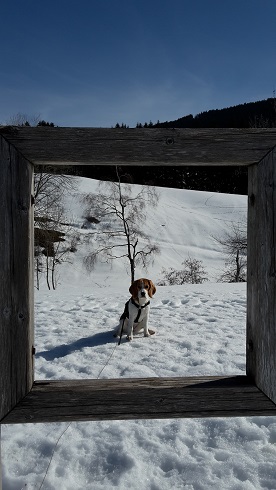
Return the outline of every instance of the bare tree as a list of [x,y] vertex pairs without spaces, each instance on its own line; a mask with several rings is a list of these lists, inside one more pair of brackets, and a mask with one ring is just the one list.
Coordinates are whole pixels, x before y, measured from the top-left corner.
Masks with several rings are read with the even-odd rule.
[[33,115],[29,115],[25,113],[18,112],[10,117],[5,123],[7,125],[24,127],[25,126],[29,127],[30,126],[42,126],[55,127],[54,123],[43,120],[40,119],[40,114]]
[[[64,240],[67,242],[73,239],[72,228],[67,224],[68,219],[65,215],[63,200],[66,194],[76,192],[78,187],[78,179],[72,176],[41,172],[35,173],[34,180],[34,219],[35,225],[34,234],[36,247],[35,250],[35,264],[36,282],[38,289],[41,276],[45,277],[49,290],[51,286],[55,289],[57,283],[55,276],[56,266],[63,261],[62,257],[67,256],[67,249],[61,246]],[[64,239],[61,236],[66,235]]]
[[34,115],[29,115],[25,113],[18,112],[10,117],[6,122],[7,125],[16,126],[37,126],[38,123],[40,118],[40,114]]
[[220,277],[219,280],[223,282],[245,282],[247,279],[247,241],[246,224],[234,224],[233,222],[230,228],[222,237],[213,237],[222,247],[222,252],[226,255],[225,268]]
[[51,200],[49,200],[49,209],[44,208],[44,213],[35,227],[35,260],[36,286],[39,290],[40,278],[44,276],[49,290],[50,288],[56,289],[57,283],[57,266],[64,262],[70,262],[70,253],[76,252],[77,243],[79,239],[79,234],[71,227],[70,223],[66,222],[66,217],[64,213],[64,208],[61,201],[57,202],[53,205]]
[[183,268],[179,270],[172,268],[166,269],[164,268],[162,269],[163,279],[157,284],[161,286],[170,285],[181,285],[186,283],[193,284],[201,284],[205,281],[207,281],[207,274],[201,260],[199,260],[189,257],[182,262]]
[[93,240],[93,250],[84,258],[84,263],[88,271],[92,270],[96,262],[100,256],[104,257],[106,261],[110,262],[116,259],[127,259],[130,270],[131,283],[135,280],[135,268],[139,264],[146,268],[153,259],[154,255],[160,252],[157,245],[152,243],[147,235],[142,231],[142,227],[146,219],[146,208],[150,206],[151,209],[157,205],[159,197],[154,187],[146,186],[139,186],[135,191],[133,186],[121,183],[117,168],[118,182],[101,182],[99,185],[99,192],[96,194],[89,194],[83,197],[83,202],[86,207],[86,216],[92,215],[99,223],[91,236]]
[[52,168],[45,167],[37,172],[38,168],[35,168],[34,185],[35,215],[35,219],[39,221],[39,217],[50,212],[51,208],[55,209],[58,203],[62,202],[64,195],[71,192],[72,193],[76,192],[78,187],[78,179],[72,175],[49,173]]

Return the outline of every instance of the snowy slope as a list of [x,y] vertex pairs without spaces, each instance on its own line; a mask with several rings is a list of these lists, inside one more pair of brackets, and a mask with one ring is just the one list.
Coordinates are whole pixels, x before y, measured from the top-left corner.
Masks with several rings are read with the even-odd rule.
[[[187,190],[158,188],[159,200],[158,207],[154,209],[148,207],[146,220],[142,227],[144,233],[155,243],[160,247],[161,254],[156,256],[154,264],[147,271],[137,268],[136,273],[137,277],[148,275],[156,282],[161,278],[161,270],[168,267],[181,268],[181,263],[189,256],[202,260],[210,281],[216,282],[224,265],[225,257],[213,236],[222,236],[224,231],[229,229],[232,223],[246,223],[247,215],[247,196],[221,194]],[[89,277],[81,262],[81,258],[89,248],[83,247],[75,259],[73,265],[65,268],[61,273],[61,279],[68,284],[81,282],[83,287],[91,287],[93,281],[101,285],[114,287],[119,277],[121,285],[129,286],[127,263],[121,260],[114,261],[111,267],[105,264],[98,265]],[[98,182],[90,179],[80,179],[79,193],[73,196],[67,196],[67,209],[71,220],[80,227],[83,223],[84,206],[80,202],[80,195],[97,191]],[[133,186],[136,190],[140,186]]]
[[[50,490],[108,490],[115,488],[122,490],[168,490],[175,489],[198,490],[241,490],[276,489],[276,418],[254,417],[253,418],[182,420],[156,420],[27,425],[2,427],[3,490],[37,489]],[[151,305],[150,324],[157,334],[147,339],[138,334],[131,343],[124,341],[119,347],[111,334],[128,296],[129,279],[122,264],[117,263],[111,268],[99,265],[90,277],[82,267],[82,253],[80,249],[74,257],[74,264],[64,264],[60,273],[62,283],[56,291],[48,291],[43,287],[36,295],[35,321],[36,329],[36,379],[69,379],[169,376],[220,375],[245,374],[245,334],[246,284],[222,284],[208,281],[202,285],[188,285],[158,288]],[[163,266],[176,266],[189,252],[205,262],[209,274],[214,276],[224,262],[211,236],[220,232],[229,224],[243,219],[246,211],[246,197],[232,196],[166,189],[160,189],[160,208],[147,216],[148,232],[157,237],[162,252],[152,269],[146,275],[156,280]],[[81,227],[82,211],[75,197],[68,200],[75,225]],[[83,180],[81,184],[82,190],[97,183]],[[53,458],[47,473],[47,467],[53,452]]]

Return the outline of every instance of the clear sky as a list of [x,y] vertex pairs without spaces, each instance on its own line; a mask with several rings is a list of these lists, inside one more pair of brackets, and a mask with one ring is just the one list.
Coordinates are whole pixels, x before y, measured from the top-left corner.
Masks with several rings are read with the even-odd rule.
[[0,13],[0,122],[5,123],[18,112],[33,116],[37,115],[60,126],[81,126],[110,127],[121,121],[134,128],[137,122],[162,121],[176,119],[185,115],[273,97],[276,84],[276,0],[46,0],[16,0],[2,2]]

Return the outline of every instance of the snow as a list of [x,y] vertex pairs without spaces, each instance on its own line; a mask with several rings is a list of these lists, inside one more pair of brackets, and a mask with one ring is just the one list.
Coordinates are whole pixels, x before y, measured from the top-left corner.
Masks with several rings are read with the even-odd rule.
[[[129,278],[124,264],[117,262],[111,267],[101,262],[90,276],[83,268],[81,262],[84,251],[80,248],[74,256],[74,263],[60,265],[60,285],[56,291],[49,291],[44,287],[37,291],[35,308],[36,354],[35,379],[69,379],[219,375],[245,374],[245,336],[246,284],[223,284],[215,282],[224,264],[224,258],[213,236],[222,233],[230,224],[244,221],[246,214],[246,197],[169,189],[159,189],[160,199],[158,208],[148,215],[144,229],[161,248],[161,253],[148,271],[138,271],[136,275],[149,277],[156,283],[161,277],[161,267],[178,267],[189,254],[204,262],[210,281],[200,285],[160,286],[151,302],[150,326],[157,334],[146,339],[139,333],[131,343],[124,340],[119,347],[112,334],[128,296]],[[74,490],[78,489],[105,490],[116,488],[123,490],[167,490],[175,489],[198,490],[241,490],[276,489],[276,417],[253,417],[249,418],[232,418],[144,420],[43,424],[3,425],[2,433],[3,490],[39,489],[48,490]],[[73,224],[81,230],[83,211],[76,196],[68,198],[67,207]],[[96,182],[81,178],[80,192],[96,189]]]

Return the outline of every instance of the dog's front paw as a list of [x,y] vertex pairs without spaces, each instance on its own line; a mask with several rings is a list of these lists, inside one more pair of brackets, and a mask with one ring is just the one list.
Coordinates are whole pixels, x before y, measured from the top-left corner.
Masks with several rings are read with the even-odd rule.
[[148,331],[144,333],[144,337],[149,337],[150,335],[150,333]]
[[132,341],[133,340],[133,336],[127,336],[127,341]]

